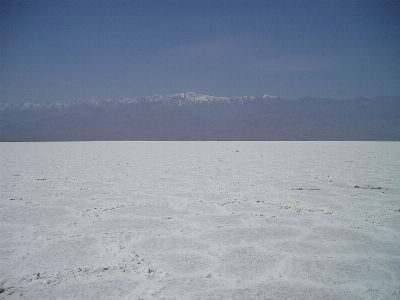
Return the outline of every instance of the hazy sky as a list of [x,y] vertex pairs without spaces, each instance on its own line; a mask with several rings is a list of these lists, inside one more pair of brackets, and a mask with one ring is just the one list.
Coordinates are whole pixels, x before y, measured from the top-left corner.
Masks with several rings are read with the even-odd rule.
[[220,96],[233,96],[270,94],[295,99],[305,96],[326,97],[342,99],[360,96],[400,95],[400,1],[351,1],[306,1],[244,1],[229,0],[169,1],[67,0],[33,1],[0,0],[1,35],[0,70],[0,102],[67,102],[81,100],[128,97],[139,97],[156,94],[170,94],[189,91]]

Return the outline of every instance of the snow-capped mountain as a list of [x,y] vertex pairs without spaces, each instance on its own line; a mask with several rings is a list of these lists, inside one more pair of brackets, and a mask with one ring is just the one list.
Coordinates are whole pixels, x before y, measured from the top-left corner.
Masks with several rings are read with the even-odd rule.
[[296,100],[288,100],[278,97],[266,95],[259,96],[223,97],[198,94],[192,92],[169,95],[154,95],[138,99],[132,98],[93,100],[82,102],[37,104],[27,103],[13,105],[7,104],[0,104],[0,141],[122,140],[400,140],[400,97],[359,98],[339,101],[335,100],[309,97]]
[[10,109],[28,110],[51,109],[61,109],[76,106],[111,107],[121,105],[129,105],[141,103],[148,103],[159,102],[167,104],[174,104],[183,105],[203,103],[242,103],[255,100],[256,99],[282,99],[279,97],[266,95],[258,96],[227,97],[206,95],[199,94],[192,92],[187,92],[185,93],[178,93],[171,95],[158,95],[146,96],[140,99],[134,98],[123,98],[101,99],[94,99],[84,102],[79,102],[61,103],[57,102],[49,103],[32,103],[10,104],[0,104],[0,111]]
[[192,92],[188,92],[184,93],[179,93],[171,95],[159,95],[147,96],[139,101],[150,102],[161,101],[165,103],[173,103],[183,105],[197,103],[241,103],[254,100],[258,98],[261,99],[275,99],[280,97],[265,95],[255,97],[255,96],[230,97],[216,96],[207,95],[199,94]]

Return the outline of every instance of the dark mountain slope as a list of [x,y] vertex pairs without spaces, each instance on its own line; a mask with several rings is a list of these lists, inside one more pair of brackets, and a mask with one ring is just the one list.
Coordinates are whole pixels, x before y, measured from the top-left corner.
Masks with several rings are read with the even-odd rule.
[[0,141],[60,141],[83,140],[400,140],[400,97],[361,98],[339,101],[330,99],[304,98],[295,101],[272,97],[219,99],[215,97],[205,101],[197,101],[195,97],[189,98],[184,94],[154,98],[148,97],[142,100],[117,100],[93,101],[63,105],[48,104],[44,105],[2,105],[0,112]]

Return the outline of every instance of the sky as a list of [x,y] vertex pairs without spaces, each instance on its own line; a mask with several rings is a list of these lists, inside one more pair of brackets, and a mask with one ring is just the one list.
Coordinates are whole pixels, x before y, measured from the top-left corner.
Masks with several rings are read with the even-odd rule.
[[400,96],[400,1],[371,0],[353,1],[306,0],[278,1],[235,0],[213,1],[165,0],[161,1],[143,0],[122,1],[118,0],[49,0],[0,0],[0,103],[87,101],[91,99],[122,98],[140,98],[147,95],[161,94],[166,95],[190,91],[202,94],[231,97],[249,95],[256,96],[266,94],[291,99],[297,99],[305,96],[344,99],[362,96]]

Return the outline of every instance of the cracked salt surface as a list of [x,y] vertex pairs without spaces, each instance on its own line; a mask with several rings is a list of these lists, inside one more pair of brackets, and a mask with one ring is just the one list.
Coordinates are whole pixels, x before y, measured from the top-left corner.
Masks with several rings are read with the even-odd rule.
[[297,299],[399,299],[400,292],[400,143],[394,142],[66,142],[62,143],[0,143],[0,227],[0,299],[12,299]]

